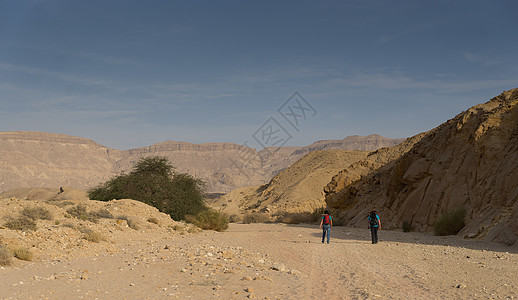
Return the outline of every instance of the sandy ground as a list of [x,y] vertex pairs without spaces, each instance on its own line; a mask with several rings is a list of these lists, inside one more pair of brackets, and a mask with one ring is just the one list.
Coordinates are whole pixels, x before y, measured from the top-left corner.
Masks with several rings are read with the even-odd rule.
[[221,233],[209,231],[187,235],[147,234],[120,235],[115,243],[111,242],[105,250],[82,252],[77,251],[56,259],[44,258],[29,262],[16,260],[12,266],[0,268],[0,299],[242,299],[246,298],[267,299],[314,299],[324,297],[333,299],[518,299],[518,251],[515,247],[464,240],[457,237],[437,237],[424,234],[389,231],[380,231],[380,243],[372,246],[368,229],[333,227],[331,244],[320,244],[320,230],[315,226],[272,224],[232,224],[228,230]]

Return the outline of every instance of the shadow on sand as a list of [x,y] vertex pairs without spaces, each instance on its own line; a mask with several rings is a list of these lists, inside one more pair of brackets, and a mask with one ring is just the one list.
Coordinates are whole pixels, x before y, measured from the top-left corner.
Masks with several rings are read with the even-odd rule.
[[[457,236],[436,236],[429,233],[407,232],[403,232],[400,230],[379,230],[378,235],[379,243],[391,243],[396,244],[400,243],[422,245],[436,245],[487,251],[501,252],[518,253],[518,246],[516,242],[514,246],[507,246],[503,244],[487,242],[476,240],[467,239]],[[358,228],[342,226],[334,226],[331,231],[331,243],[336,244],[371,244],[370,230],[367,228]],[[309,238],[309,243],[321,243],[322,231],[318,225],[300,224],[295,225],[291,224],[284,224],[285,226],[303,228],[311,230],[308,237],[297,240],[286,240],[283,242],[300,243],[307,243]]]

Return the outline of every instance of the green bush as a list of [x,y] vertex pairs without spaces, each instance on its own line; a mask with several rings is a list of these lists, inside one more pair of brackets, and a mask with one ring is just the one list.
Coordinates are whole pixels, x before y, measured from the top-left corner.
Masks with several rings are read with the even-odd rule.
[[97,213],[87,212],[85,205],[79,204],[69,209],[68,208],[67,213],[73,217],[83,220],[87,220],[92,222],[94,223],[98,223],[99,219],[99,217],[95,214]]
[[448,235],[454,235],[458,233],[465,225],[464,218],[466,214],[466,210],[464,208],[460,208],[452,211],[448,211],[442,214],[434,224],[434,231],[435,235],[443,236]]
[[113,199],[132,199],[143,202],[157,208],[162,212],[169,214],[175,220],[183,220],[186,215],[196,215],[200,212],[208,209],[204,202],[204,191],[205,185],[203,181],[185,173],[178,173],[165,157],[153,157],[143,158],[135,165],[130,173],[119,175],[96,187],[88,191],[88,198],[103,201],[109,201]]
[[43,207],[26,207],[21,211],[22,216],[25,216],[35,221],[36,220],[40,219],[45,220],[52,220],[53,218],[51,212],[47,209]]
[[270,221],[270,220],[269,216],[263,213],[248,213],[250,214],[246,214],[243,218],[243,222],[244,224],[257,223],[265,223]]
[[13,219],[9,220],[4,226],[12,230],[31,231],[35,231],[37,230],[37,226],[33,219],[30,218],[25,216],[20,216],[20,217]]
[[227,229],[229,221],[225,215],[221,213],[211,209],[206,210],[202,211],[195,216],[189,215],[186,216],[186,221],[191,223],[205,230],[223,231]]
[[14,249],[13,252],[14,257],[19,258],[17,259],[28,261],[32,261],[33,257],[33,253],[29,250],[25,248],[16,248],[18,249]]
[[402,226],[403,232],[410,232],[412,230],[412,226],[410,222],[406,221],[403,221]]
[[0,245],[0,266],[8,266],[12,264],[12,259],[11,261],[12,256],[11,252],[3,246]]

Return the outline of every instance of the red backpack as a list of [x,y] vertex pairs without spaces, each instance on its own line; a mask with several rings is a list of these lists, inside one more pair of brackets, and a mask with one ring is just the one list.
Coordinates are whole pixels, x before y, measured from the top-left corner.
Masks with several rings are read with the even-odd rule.
[[325,214],[323,218],[323,224],[325,225],[329,225],[330,223],[330,216],[327,214]]

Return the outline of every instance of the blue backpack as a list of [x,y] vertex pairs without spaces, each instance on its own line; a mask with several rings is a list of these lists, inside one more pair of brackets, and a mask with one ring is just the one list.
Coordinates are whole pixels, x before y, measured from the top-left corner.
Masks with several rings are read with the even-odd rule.
[[378,218],[376,214],[376,213],[372,212],[374,213],[371,213],[369,217],[370,219],[370,227],[380,226],[379,225],[379,223]]

